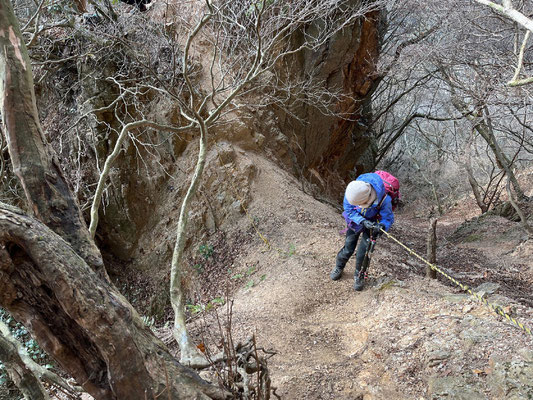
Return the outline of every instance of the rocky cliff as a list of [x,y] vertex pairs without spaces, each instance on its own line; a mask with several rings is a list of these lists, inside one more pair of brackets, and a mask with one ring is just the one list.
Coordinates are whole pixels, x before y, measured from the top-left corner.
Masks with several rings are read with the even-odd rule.
[[[199,244],[214,230],[232,225],[237,217],[242,218],[243,207],[250,201],[250,185],[257,170],[253,163],[243,164],[236,162],[235,154],[243,151],[261,154],[275,161],[277,165],[300,179],[303,184],[322,195],[338,195],[344,183],[354,171],[360,172],[372,164],[367,153],[373,138],[364,125],[371,115],[371,95],[380,43],[380,14],[372,12],[339,32],[318,49],[309,50],[285,61],[298,79],[307,78],[323,83],[325,91],[339,91],[345,94],[330,106],[329,115],[325,115],[308,99],[289,114],[283,107],[275,106],[259,109],[250,108],[230,123],[213,128],[206,171],[191,214],[190,234],[192,243]],[[162,277],[168,267],[177,216],[176,211],[186,190],[197,155],[197,133],[189,132],[179,135],[149,130],[132,132],[111,172],[101,211],[97,239],[110,258],[120,263],[125,261],[141,270],[159,266]],[[134,81],[138,68],[131,50],[124,44],[113,43],[109,52],[99,52],[98,48],[83,62],[71,63],[62,76],[66,86],[72,81],[72,87],[39,85],[40,103],[48,135],[57,145],[65,168],[74,182],[82,203],[89,204],[99,171],[106,157],[112,150],[122,125],[117,118],[126,115],[179,124],[175,104],[158,101],[155,94],[130,96],[128,87],[109,78],[118,74],[129,73]],[[139,48],[158,61],[156,68],[163,68],[169,48]],[[142,34],[124,22],[123,28],[131,38]],[[155,19],[164,17],[164,10],[156,5],[151,11]],[[126,101],[125,105],[117,108],[115,101],[119,96]],[[98,39],[99,46],[111,46],[109,41]],[[229,195],[233,190],[240,193],[239,201]],[[67,41],[63,53],[74,52]],[[308,34],[314,27],[309,25],[300,34]],[[292,39],[297,43],[300,39],[296,33]],[[97,37],[88,29],[85,34]],[[94,114],[87,114],[91,110],[100,110]]]

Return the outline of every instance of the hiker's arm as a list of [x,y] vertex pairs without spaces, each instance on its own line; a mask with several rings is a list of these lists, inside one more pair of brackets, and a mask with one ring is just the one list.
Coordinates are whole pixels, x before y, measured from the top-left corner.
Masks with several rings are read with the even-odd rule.
[[356,206],[351,205],[344,197],[343,207],[344,205],[344,212],[347,217],[353,222],[358,225],[362,225],[362,222],[366,219],[357,211]]
[[384,230],[388,231],[394,222],[394,215],[392,211],[392,207],[391,198],[388,194],[381,207],[380,212],[380,223],[384,225]]

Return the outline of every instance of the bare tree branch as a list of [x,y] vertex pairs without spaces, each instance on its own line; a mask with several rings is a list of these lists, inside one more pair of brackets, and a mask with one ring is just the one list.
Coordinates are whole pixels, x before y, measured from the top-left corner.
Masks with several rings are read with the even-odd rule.
[[515,22],[521,25],[531,32],[533,32],[533,20],[527,17],[514,8],[512,4],[511,0],[502,0],[502,4],[497,3],[489,0],[473,0],[479,3],[490,7],[491,8],[504,15]]
[[192,124],[180,127],[175,127],[159,124],[152,121],[144,120],[140,120],[124,125],[118,137],[113,150],[107,157],[100,175],[91,208],[91,220],[89,228],[89,232],[92,238],[94,238],[98,224],[99,214],[99,209],[101,202],[103,191],[112,166],[119,154],[123,144],[129,133],[132,130],[144,127],[149,127],[155,129],[177,133],[191,129],[194,125]]
[[513,77],[507,84],[512,87],[521,86],[531,83],[533,83],[533,77],[519,79],[520,73],[523,67],[524,55],[527,43],[531,33],[531,31],[527,31],[524,37],[522,45],[521,45],[518,57],[517,64],[515,71],[515,73]]

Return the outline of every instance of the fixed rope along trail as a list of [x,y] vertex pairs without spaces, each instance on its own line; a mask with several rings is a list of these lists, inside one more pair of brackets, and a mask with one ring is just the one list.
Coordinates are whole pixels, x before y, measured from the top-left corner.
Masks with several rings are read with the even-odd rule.
[[383,233],[390,239],[402,247],[411,255],[417,258],[460,288],[468,293],[474,298],[485,305],[490,309],[500,316],[505,317],[508,321],[528,335],[533,336],[531,329],[515,319],[503,310],[502,307],[492,304],[486,299],[474,291],[467,285],[460,282],[459,281],[440,269],[437,265],[431,263],[418,254],[413,250],[401,242],[386,231],[382,230]]
[[[533,337],[533,333],[530,328],[518,321],[503,310],[500,306],[494,305],[474,291],[467,285],[460,282],[442,270],[436,265],[431,263],[387,232],[383,230],[381,230],[386,236],[406,250],[409,254],[417,258],[460,288],[468,293],[474,298],[485,305],[494,312],[499,315],[506,318],[512,324],[528,335]],[[264,243],[268,250],[272,249],[276,251],[281,255],[286,255],[287,251],[274,246],[269,240],[259,229],[254,219],[250,214],[242,198],[239,194],[228,171],[227,163],[224,163],[220,154],[218,144],[216,144],[216,150],[220,165],[224,168],[235,196],[238,200],[247,217],[251,223],[254,230]],[[234,176],[238,176],[237,175],[232,162],[229,162]]]

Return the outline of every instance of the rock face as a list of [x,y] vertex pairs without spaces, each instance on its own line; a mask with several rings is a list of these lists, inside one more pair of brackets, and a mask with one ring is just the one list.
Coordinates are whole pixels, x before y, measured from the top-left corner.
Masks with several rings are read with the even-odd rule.
[[[374,67],[379,53],[380,39],[380,14],[373,12],[338,33],[317,51],[308,51],[291,61],[291,68],[299,78],[309,77],[324,84],[324,89],[341,91],[348,96],[332,106],[332,113],[343,113],[348,119],[323,114],[311,105],[300,106],[294,114],[308,123],[302,125],[289,115],[274,109],[256,110],[252,119],[237,120],[231,124],[213,128],[211,135],[220,144],[225,140],[228,154],[240,149],[262,153],[275,159],[280,166],[293,174],[318,184],[320,191],[338,196],[354,167],[360,172],[369,168],[372,160],[368,156],[372,138],[365,125],[371,114],[370,100],[375,74]],[[152,148],[138,145],[129,140],[111,172],[101,212],[97,237],[101,247],[121,260],[144,259],[147,252],[149,238],[155,235],[171,239],[177,216],[170,208],[177,209],[186,190],[196,158],[196,139],[194,135],[180,137],[159,132],[147,131],[142,136],[143,143],[163,143]],[[98,175],[94,167],[97,158],[101,165],[113,148],[120,125],[116,121],[112,110],[105,108],[119,94],[114,86],[106,84],[105,77],[118,68],[111,59],[106,65],[86,64],[78,66],[82,84],[76,103],[82,105],[78,111],[81,115],[92,109],[105,109],[86,122],[94,137],[87,168],[92,170],[87,181],[94,182]],[[225,201],[228,194],[227,182],[211,178],[221,171],[217,154],[221,146],[210,141],[212,161],[208,166],[197,197],[198,201],[192,211],[193,221],[189,226],[192,236],[197,237],[223,225],[228,217]],[[166,121],[175,119],[168,104],[156,106],[143,112],[152,119]],[[245,199],[253,174],[244,167],[244,176],[235,176],[236,190],[242,192]],[[242,211],[237,203],[230,207]],[[167,221],[165,227],[160,226],[162,220]],[[163,257],[157,261],[167,264]]]
[[513,357],[494,357],[490,359],[491,373],[490,388],[495,398],[522,399],[529,399],[533,398],[533,353],[528,355],[524,355],[526,359],[522,359],[517,355]]
[[281,114],[279,125],[286,136],[292,139],[292,145],[299,169],[305,177],[336,194],[338,193],[355,168],[358,174],[371,169],[373,161],[369,147],[373,144],[373,137],[367,126],[372,114],[370,98],[375,85],[376,75],[375,66],[379,55],[381,38],[381,14],[376,11],[367,14],[366,18],[358,20],[356,24],[337,33],[330,41],[317,51],[306,51],[302,57],[295,61],[295,69],[301,73],[301,78],[313,79],[324,83],[325,89],[332,91],[339,89],[347,96],[330,108],[333,113],[342,114],[345,118],[332,115],[325,115],[312,104],[307,104],[296,111],[296,115],[307,123],[303,124],[296,122],[294,118]]

